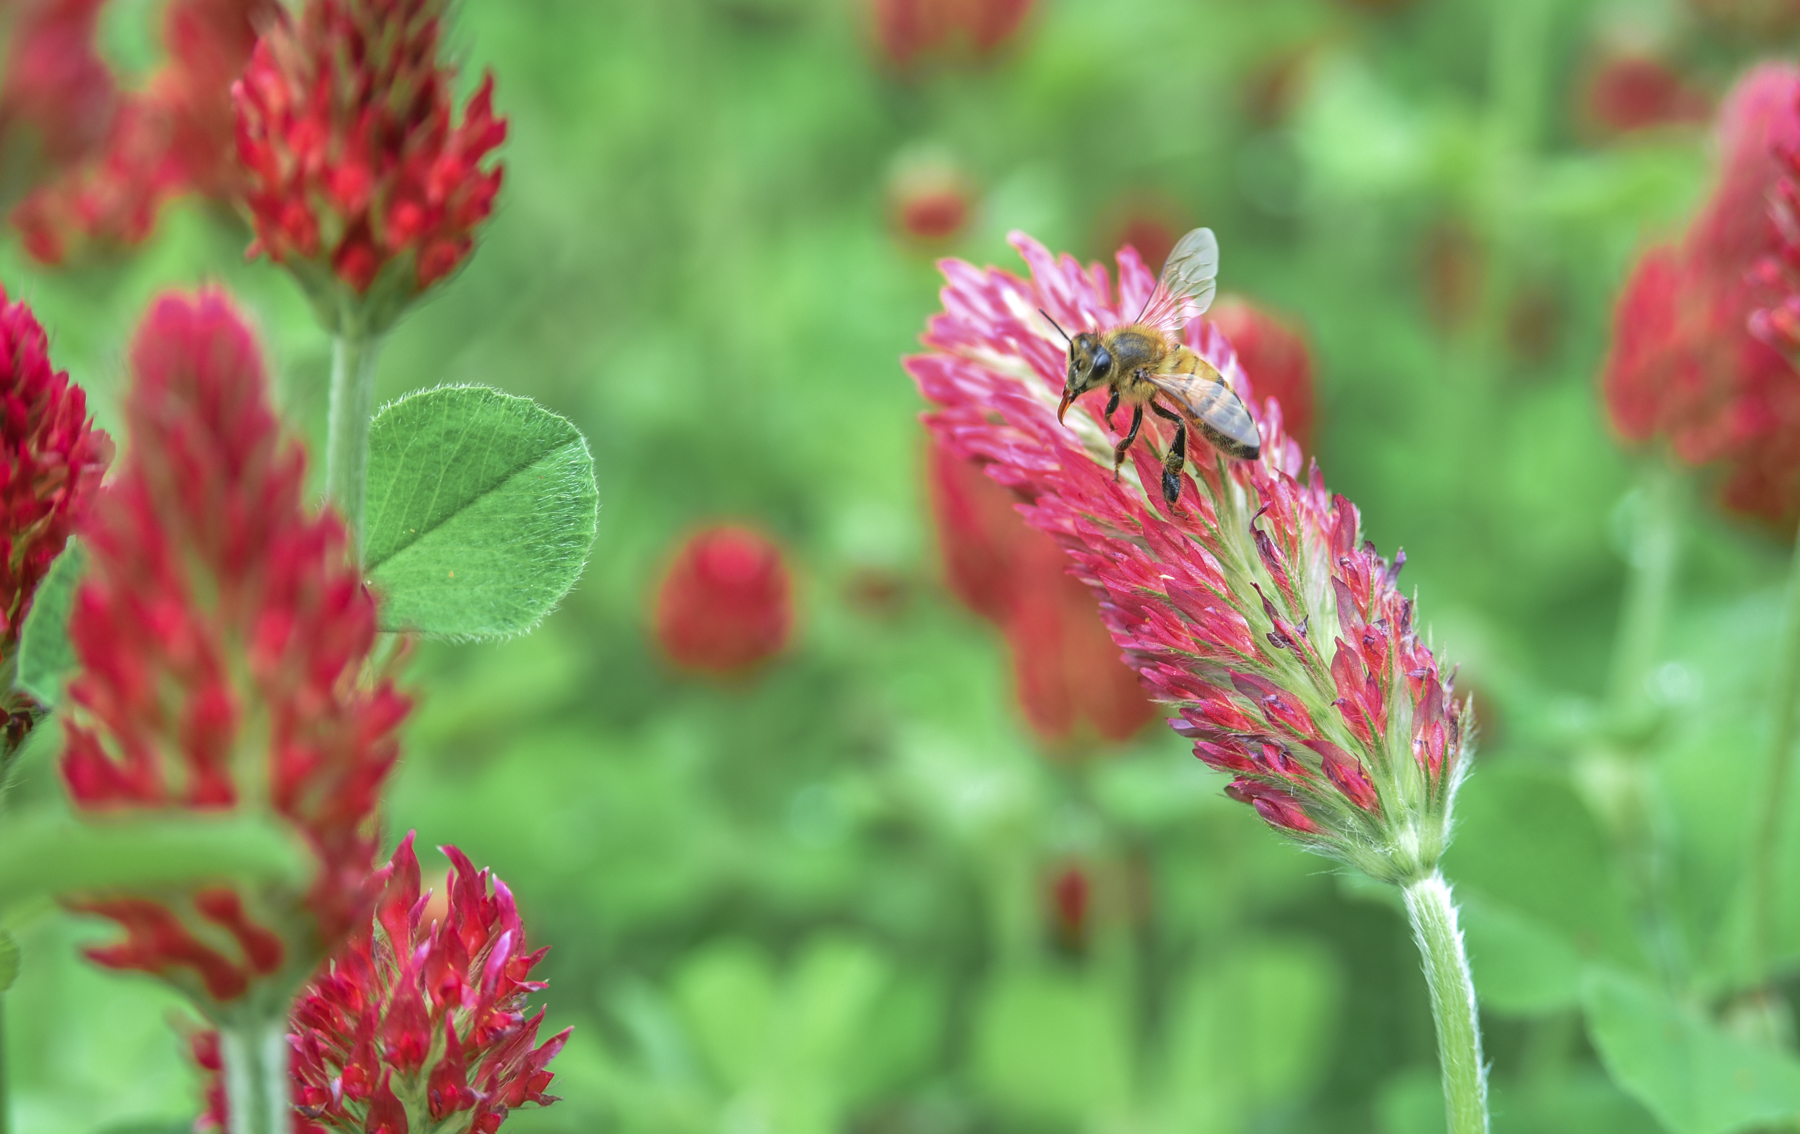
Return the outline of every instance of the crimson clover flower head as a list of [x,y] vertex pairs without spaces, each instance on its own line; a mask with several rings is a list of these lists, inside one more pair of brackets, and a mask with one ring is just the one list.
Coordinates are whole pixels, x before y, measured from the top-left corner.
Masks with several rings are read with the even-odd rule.
[[396,729],[411,705],[379,664],[367,673],[376,644],[375,606],[348,551],[345,529],[334,514],[315,514],[303,503],[304,454],[278,429],[256,340],[224,294],[166,295],[153,304],[132,342],[124,416],[132,444],[121,472],[102,494],[79,531],[90,555],[88,572],[74,599],[69,632],[80,669],[71,682],[62,775],[77,808],[94,815],[136,809],[247,810],[284,819],[314,852],[319,870],[304,894],[209,885],[178,895],[114,893],[83,896],[74,906],[118,922],[126,938],[88,951],[103,966],[155,973],[189,993],[214,1020],[249,994],[284,997],[351,927],[373,896],[367,885],[377,847],[374,823],[379,789],[398,756]]
[[9,301],[0,291],[0,651],[13,648],[38,584],[95,498],[114,450],[109,436],[93,426],[82,387],[70,381],[66,372],[52,370],[46,335],[27,304]]
[[453,847],[439,848],[452,862],[444,919],[426,921],[429,894],[421,894],[420,870],[409,833],[382,872],[385,889],[373,917],[349,939],[301,995],[292,1012],[293,1067],[299,1113],[323,1129],[351,1132],[453,1129],[492,1134],[513,1109],[558,1101],[545,1092],[553,1076],[546,1066],[565,1044],[569,1029],[537,1044],[543,1009],[528,1015],[526,999],[546,986],[529,975],[548,949],[528,951],[525,930],[507,886]]
[[718,677],[741,677],[779,654],[790,641],[794,620],[791,575],[783,549],[765,534],[740,524],[718,524],[696,531],[679,546],[657,588],[653,606],[653,634],[666,657],[680,670]]
[[1716,183],[1701,211],[1680,240],[1652,247],[1639,259],[1615,307],[1612,341],[1601,384],[1614,429],[1629,442],[1665,441],[1674,457],[1687,464],[1717,469],[1721,501],[1728,510],[1791,526],[1800,516],[1800,376],[1782,350],[1793,350],[1789,309],[1780,298],[1795,291],[1794,261],[1784,260],[1782,162],[1800,146],[1800,69],[1772,64],[1757,67],[1738,82],[1721,106],[1714,127],[1722,162]]
[[237,149],[246,180],[245,203],[257,236],[250,253],[265,253],[294,272],[329,328],[381,332],[418,296],[456,270],[473,249],[475,231],[491,214],[503,170],[481,164],[505,138],[507,123],[492,113],[492,75],[486,76],[456,122],[452,69],[440,59],[442,24],[448,0],[307,0],[297,17],[282,10],[254,49],[247,71],[233,90],[237,115]]
[[1157,713],[1132,670],[1124,667],[1088,588],[1069,573],[1069,560],[1051,537],[1027,525],[1014,509],[1019,499],[976,466],[934,443],[928,457],[931,499],[950,590],[971,610],[994,624],[1004,634],[1010,649],[1016,695],[1029,725],[1044,741],[1058,745],[1085,731],[1109,741],[1124,741],[1138,733]]
[[1231,461],[1195,443],[1176,506],[1165,507],[1157,490],[1164,429],[1133,449],[1119,480],[1111,475],[1114,432],[1102,419],[1102,397],[1089,397],[1062,427],[1055,417],[1065,369],[1065,344],[1038,308],[1070,332],[1122,325],[1143,307],[1155,280],[1132,249],[1119,251],[1117,289],[1103,265],[1084,266],[1018,233],[1011,238],[1031,269],[1030,279],[946,259],[943,311],[930,319],[923,341],[930,351],[905,361],[925,397],[938,407],[924,418],[936,441],[1031,502],[1019,508],[1030,524],[1056,537],[1095,596],[1112,637],[1153,697],[1176,708],[1175,730],[1193,740],[1197,757],[1234,777],[1226,792],[1298,842],[1393,882],[1419,877],[1433,867],[1449,839],[1451,803],[1471,757],[1472,721],[1415,622],[1413,603],[1395,585],[1402,556],[1390,563],[1360,538],[1357,508],[1327,491],[1316,463],[1302,475],[1299,447],[1284,433],[1279,403],[1256,398],[1224,335],[1199,318],[1187,323],[1184,340],[1232,383],[1258,420],[1264,444],[1256,462]]

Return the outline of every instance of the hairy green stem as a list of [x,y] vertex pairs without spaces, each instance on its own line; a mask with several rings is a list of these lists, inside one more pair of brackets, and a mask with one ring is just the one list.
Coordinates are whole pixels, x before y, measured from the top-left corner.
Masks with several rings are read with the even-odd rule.
[[1796,542],[1777,630],[1778,637],[1773,666],[1768,744],[1749,858],[1755,975],[1765,982],[1770,976],[1774,957],[1778,900],[1778,860],[1793,760],[1793,749],[1800,718],[1800,541]]
[[1403,886],[1407,912],[1420,950],[1433,1010],[1449,1134],[1486,1134],[1488,1127],[1486,1099],[1486,1069],[1482,1055],[1475,993],[1450,888],[1439,872],[1435,871]]
[[229,1115],[227,1134],[288,1134],[292,1126],[292,1110],[288,1047],[285,1035],[285,1019],[278,1018],[271,1023],[220,1029],[220,1046]]
[[374,379],[380,344],[378,337],[345,328],[334,337],[326,457],[326,495],[329,502],[336,506],[351,530],[353,544],[360,559],[363,542],[363,521],[369,452],[370,425],[374,411]]

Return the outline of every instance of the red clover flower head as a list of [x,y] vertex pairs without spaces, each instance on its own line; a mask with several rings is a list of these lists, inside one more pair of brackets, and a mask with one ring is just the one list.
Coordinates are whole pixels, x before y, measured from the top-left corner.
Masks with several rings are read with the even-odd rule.
[[95,498],[114,450],[110,437],[93,426],[84,390],[50,364],[46,334],[24,302],[8,302],[0,291],[0,652],[12,650],[38,584]]
[[131,383],[123,407],[131,444],[122,472],[104,491],[80,531],[91,563],[74,601],[69,634],[81,668],[70,684],[62,774],[77,807],[92,814],[127,809],[247,810],[281,816],[316,854],[319,870],[307,893],[246,892],[221,884],[181,895],[84,895],[76,907],[119,922],[126,939],[88,954],[104,966],[159,974],[193,996],[211,1018],[257,988],[284,997],[348,930],[374,895],[367,888],[377,846],[374,819],[378,792],[397,756],[396,729],[410,705],[382,672],[366,673],[376,644],[375,607],[348,552],[342,523],[305,507],[302,449],[280,435],[255,338],[222,293],[206,290],[195,296],[167,295],[153,304],[130,349]]
[[1123,665],[1088,588],[1069,573],[1069,559],[1050,536],[1027,525],[1015,510],[1020,498],[973,465],[934,443],[928,456],[932,502],[950,589],[967,607],[999,628],[1010,646],[1016,695],[1028,723],[1042,739],[1053,744],[1068,741],[1083,725],[1105,740],[1124,741],[1139,732],[1157,713],[1132,671]]
[[1111,635],[1150,693],[1177,709],[1176,730],[1194,741],[1197,757],[1234,777],[1226,791],[1304,845],[1394,882],[1428,875],[1449,839],[1451,800],[1467,770],[1472,739],[1469,715],[1415,624],[1413,604],[1395,586],[1401,556],[1390,564],[1359,538],[1359,513],[1348,500],[1327,493],[1316,464],[1302,477],[1299,447],[1284,433],[1279,403],[1256,400],[1225,336],[1199,318],[1188,321],[1184,341],[1225,375],[1258,419],[1264,444],[1257,461],[1231,461],[1196,443],[1174,508],[1161,504],[1159,450],[1169,438],[1157,425],[1151,446],[1135,446],[1119,479],[1112,477],[1114,435],[1094,397],[1060,427],[1055,417],[1065,370],[1066,345],[1038,308],[1072,333],[1122,325],[1141,309],[1155,281],[1131,249],[1119,252],[1117,290],[1104,267],[1055,257],[1027,236],[1013,236],[1032,278],[945,260],[944,311],[931,319],[923,341],[931,352],[905,360],[925,397],[938,407],[924,419],[938,442],[1031,502],[1019,509],[1030,523],[1056,537],[1097,599]]
[[1663,437],[1676,458],[1690,465],[1718,467],[1722,503],[1730,510],[1788,526],[1800,518],[1800,375],[1778,347],[1787,335],[1785,307],[1768,304],[1782,289],[1783,230],[1769,215],[1772,194],[1779,220],[1781,166],[1776,157],[1800,148],[1800,72],[1786,65],[1763,65],[1742,78],[1720,108],[1715,130],[1723,163],[1713,192],[1681,241],[1652,248],[1638,262],[1615,308],[1612,346],[1602,381],[1613,427],[1627,440],[1641,442]]
[[782,548],[765,535],[742,525],[724,524],[699,530],[681,544],[657,588],[653,608],[653,632],[665,656],[680,670],[720,677],[742,676],[780,653],[788,643],[793,627],[792,581]]
[[305,990],[291,1013],[296,1102],[301,1114],[321,1128],[343,1132],[437,1130],[493,1134],[513,1109],[558,1101],[544,1093],[554,1075],[545,1067],[565,1044],[569,1029],[537,1044],[543,1009],[527,1016],[526,998],[546,986],[529,974],[548,949],[527,950],[525,931],[507,886],[486,870],[479,871],[454,847],[440,848],[454,865],[447,880],[448,906],[442,921],[425,920],[429,894],[422,896],[420,871],[409,834],[382,873],[386,888],[373,918],[353,935]]
[[237,148],[247,181],[245,201],[257,238],[252,248],[293,271],[330,328],[377,333],[388,327],[417,296],[458,269],[472,251],[475,230],[491,213],[503,171],[481,164],[506,137],[506,122],[492,114],[492,76],[486,76],[456,122],[452,69],[439,58],[446,0],[307,0],[297,17],[282,11],[255,47],[248,69],[233,91],[237,113]]

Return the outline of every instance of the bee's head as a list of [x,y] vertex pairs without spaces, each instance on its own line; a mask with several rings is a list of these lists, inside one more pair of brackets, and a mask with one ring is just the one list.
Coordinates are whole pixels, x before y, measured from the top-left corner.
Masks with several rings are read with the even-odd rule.
[[1059,422],[1073,400],[1082,394],[1106,384],[1112,376],[1113,358],[1097,334],[1085,332],[1075,335],[1070,341],[1068,370],[1058,415]]

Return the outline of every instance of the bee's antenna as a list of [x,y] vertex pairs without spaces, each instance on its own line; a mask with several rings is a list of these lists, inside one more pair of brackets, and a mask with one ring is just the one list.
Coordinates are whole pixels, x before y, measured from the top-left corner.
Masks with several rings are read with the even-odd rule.
[[1039,311],[1064,338],[1066,342],[1071,342],[1067,334],[1044,309],[1040,307]]

